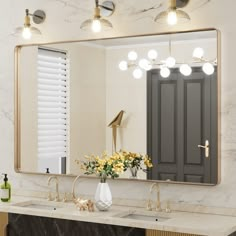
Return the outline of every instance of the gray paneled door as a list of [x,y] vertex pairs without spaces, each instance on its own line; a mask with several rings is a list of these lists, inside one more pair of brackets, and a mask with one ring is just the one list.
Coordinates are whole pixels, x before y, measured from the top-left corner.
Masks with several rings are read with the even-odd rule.
[[[160,76],[159,70],[155,69],[148,72],[147,79],[147,154],[152,157],[154,166],[148,174],[148,179],[181,181],[182,182],[217,183],[217,94],[217,84],[216,73],[210,76],[205,75],[200,68],[193,68],[193,73],[187,77],[183,76],[177,69],[173,69],[169,78],[165,79]],[[205,145],[205,140],[209,140],[209,157],[206,157],[205,149],[197,147],[200,145]]]

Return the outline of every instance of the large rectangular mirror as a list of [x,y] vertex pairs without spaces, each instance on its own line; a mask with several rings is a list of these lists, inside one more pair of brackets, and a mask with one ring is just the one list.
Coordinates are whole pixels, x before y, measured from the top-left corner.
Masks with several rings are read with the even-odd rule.
[[[219,73],[219,34],[217,30],[210,29],[196,31],[105,39],[41,44],[37,45],[22,45],[16,47],[16,140],[15,163],[16,171],[26,173],[44,173],[74,175],[83,173],[76,161],[83,159],[85,155],[99,155],[105,150],[109,153],[120,149],[149,155],[152,159],[153,167],[150,172],[139,171],[137,179],[187,182],[211,184],[216,184],[219,179],[219,123],[220,82]],[[116,127],[116,145],[114,145],[114,131],[109,125],[122,110],[123,117],[120,126]],[[128,171],[120,177],[129,178]]]

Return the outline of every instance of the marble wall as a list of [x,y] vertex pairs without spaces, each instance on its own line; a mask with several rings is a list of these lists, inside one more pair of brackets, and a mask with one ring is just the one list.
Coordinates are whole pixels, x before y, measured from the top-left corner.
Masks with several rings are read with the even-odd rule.
[[[18,44],[25,43],[19,38],[11,36],[11,32],[14,28],[23,24],[24,9],[29,8],[31,12],[37,9],[44,9],[48,15],[45,24],[39,26],[44,35],[41,38],[33,39],[32,42],[41,42],[61,40],[114,36],[130,35],[162,32],[174,30],[189,30],[199,28],[208,28],[213,27],[219,29],[222,35],[222,109],[221,113],[222,125],[221,133],[222,139],[222,180],[219,185],[212,187],[164,184],[161,185],[161,197],[163,201],[169,199],[176,202],[195,203],[211,206],[236,207],[236,192],[235,188],[236,180],[236,99],[236,82],[234,74],[236,43],[235,13],[236,1],[232,0],[225,1],[217,0],[193,0],[186,9],[191,16],[192,20],[189,24],[168,28],[163,25],[159,25],[153,22],[153,17],[159,12],[158,8],[161,1],[157,0],[148,0],[144,1],[130,0],[115,0],[117,7],[115,14],[110,18],[114,26],[114,30],[110,32],[101,33],[97,36],[88,32],[82,32],[79,28],[80,23],[89,17],[92,13],[89,9],[93,9],[93,1],[75,0],[10,0],[1,2],[0,41],[0,53],[1,57],[0,64],[0,173],[4,172],[8,173],[14,189],[23,194],[26,191],[38,192],[47,190],[46,183],[47,178],[43,176],[32,175],[16,174],[14,170],[14,47]],[[109,181],[112,189],[113,196],[117,198],[123,198],[143,200],[147,198],[147,193],[149,189],[150,183],[135,182],[119,180]],[[81,183],[78,187],[79,191],[88,194],[93,194],[98,180],[90,179],[82,179]],[[60,192],[70,191],[73,179],[68,177],[60,178]],[[154,7],[154,10],[142,13],[139,12],[150,7]]]

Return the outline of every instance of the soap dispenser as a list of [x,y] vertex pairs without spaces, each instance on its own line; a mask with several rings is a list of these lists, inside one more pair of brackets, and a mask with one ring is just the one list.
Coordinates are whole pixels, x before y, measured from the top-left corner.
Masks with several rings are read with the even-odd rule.
[[1,200],[2,202],[6,202],[10,201],[11,197],[11,186],[8,181],[7,174],[3,174],[4,176],[4,183],[1,185],[0,190],[0,194]]

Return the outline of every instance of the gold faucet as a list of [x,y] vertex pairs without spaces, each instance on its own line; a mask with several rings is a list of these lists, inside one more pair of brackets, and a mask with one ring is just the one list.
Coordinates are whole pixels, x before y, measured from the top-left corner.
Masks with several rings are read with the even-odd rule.
[[78,175],[73,182],[72,187],[72,198],[74,202],[78,199],[76,197],[75,194],[75,185],[77,181],[81,176],[82,175]]
[[[50,186],[51,180],[54,179],[55,179],[56,187],[56,196],[54,200],[57,201],[59,201],[59,189],[58,185],[59,181],[58,183],[58,178],[56,176],[52,176],[48,178],[48,186]],[[48,200],[51,200],[51,195],[49,192],[49,195]]]
[[160,188],[158,183],[153,183],[150,188],[150,194],[147,207],[148,210],[152,210],[151,197],[152,194],[154,189],[156,189],[157,194],[156,205],[155,210],[157,211],[161,211],[161,207],[160,196]]

